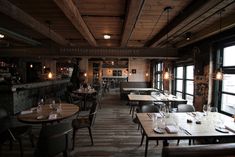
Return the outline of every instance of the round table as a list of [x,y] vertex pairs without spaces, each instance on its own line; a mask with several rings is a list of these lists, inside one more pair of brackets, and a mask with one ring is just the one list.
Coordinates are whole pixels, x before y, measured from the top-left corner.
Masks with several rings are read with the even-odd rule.
[[[19,114],[17,117],[18,120],[25,123],[36,124],[45,123],[49,123],[57,121],[57,122],[70,117],[74,115],[79,111],[79,107],[73,104],[63,103],[61,103],[61,108],[60,112],[55,111],[49,104],[42,105],[42,111],[39,113],[38,114],[36,108],[32,108],[32,113],[23,114]],[[53,114],[56,114],[56,118],[49,119],[49,116]]]

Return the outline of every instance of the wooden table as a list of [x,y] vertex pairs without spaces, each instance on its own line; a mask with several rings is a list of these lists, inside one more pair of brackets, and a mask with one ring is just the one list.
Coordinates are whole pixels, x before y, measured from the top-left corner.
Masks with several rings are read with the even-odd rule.
[[153,88],[123,88],[123,91],[159,91],[157,89]]
[[[60,121],[64,119],[68,118],[74,115],[79,111],[79,107],[73,104],[63,103],[61,103],[61,111],[59,112],[54,111],[50,106],[52,106],[48,104],[42,105],[42,109],[41,113],[37,113],[36,109],[32,108],[33,112],[32,113],[24,114],[19,114],[17,117],[18,120],[25,123],[36,124],[40,124],[50,123],[56,121]],[[57,114],[57,118],[55,119],[48,119],[50,114]],[[39,116],[43,116],[42,118],[38,118]]]
[[[177,125],[175,126],[178,130],[178,132],[173,134],[167,133],[165,130],[165,133],[161,134],[156,133],[153,129],[153,121],[148,115],[148,113],[137,113],[137,117],[143,130],[146,137],[145,153],[145,157],[147,157],[148,145],[149,140],[164,140],[164,141],[168,140],[177,139],[197,139],[201,138],[204,139],[210,137],[214,137],[216,138],[221,137],[234,138],[235,136],[235,129],[234,132],[230,131],[227,133],[222,133],[215,130],[215,124],[218,119],[222,119],[225,122],[230,124],[228,125],[234,125],[233,127],[235,127],[235,123],[234,124],[233,118],[215,112],[211,112],[208,116],[203,116],[201,112],[201,116],[196,116],[196,120],[191,114],[187,113],[170,113],[170,119],[166,118],[166,120],[173,119]],[[197,118],[201,120],[201,124],[196,124],[196,123]],[[187,123],[187,119],[190,119],[188,118],[192,119],[193,123]],[[197,115],[200,115],[198,111]],[[186,130],[182,130],[182,128],[184,129]],[[166,145],[166,143],[163,144]]]
[[141,95],[129,94],[128,97],[130,101],[155,101],[156,99],[150,95]]

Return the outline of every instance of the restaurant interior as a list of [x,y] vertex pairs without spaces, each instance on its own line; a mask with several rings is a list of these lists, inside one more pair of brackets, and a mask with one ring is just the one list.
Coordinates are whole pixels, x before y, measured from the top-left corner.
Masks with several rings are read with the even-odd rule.
[[111,0],[0,0],[0,152],[0,156],[85,156],[101,157],[132,156],[156,156],[171,157],[194,156],[235,156],[235,64],[234,60],[235,56],[235,0]]

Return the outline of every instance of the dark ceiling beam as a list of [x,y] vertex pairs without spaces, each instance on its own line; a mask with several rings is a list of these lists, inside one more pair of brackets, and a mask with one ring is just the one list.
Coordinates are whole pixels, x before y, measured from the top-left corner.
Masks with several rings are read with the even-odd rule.
[[191,38],[189,41],[185,42],[185,40],[179,42],[175,44],[177,48],[183,47],[196,42],[204,39],[211,36],[227,30],[231,28],[235,27],[235,18],[234,14],[230,14],[229,16],[223,17],[221,25],[221,29],[220,31],[219,27],[215,27],[215,26],[219,26],[219,20],[216,21],[210,25],[200,31],[193,36]]
[[204,5],[209,1],[205,0],[196,0],[194,1],[193,1],[185,8],[173,19],[171,20],[167,26],[162,29],[151,39],[147,42],[146,41],[145,47],[154,47],[156,42],[166,35],[168,33],[173,29],[179,25],[181,23],[188,17],[194,13],[195,12],[196,12]]
[[25,12],[8,1],[6,0],[0,0],[0,12],[25,25],[36,31],[49,38],[55,42],[59,44],[64,46],[68,46],[69,44],[69,42],[67,41],[61,36],[52,30],[49,30],[49,27],[48,27],[41,23]]
[[24,56],[31,57],[36,57],[34,56],[41,57],[45,56],[48,57],[54,57],[56,56],[57,58],[62,57],[92,57],[90,58],[97,57],[101,57],[109,58],[107,57],[124,58],[131,57],[137,58],[139,57],[144,58],[148,58],[169,59],[178,59],[178,51],[177,49],[169,48],[120,48],[73,48],[67,47],[69,48],[51,49],[51,50],[44,48],[14,48],[16,49],[8,48],[0,48],[0,56],[3,57],[15,57],[19,56],[20,57]]
[[130,2],[128,8],[128,13],[126,17],[124,28],[124,30],[122,36],[121,43],[121,47],[126,47],[134,28],[135,25],[142,10],[144,5],[145,0],[130,0]]
[[95,39],[81,16],[81,15],[77,7],[72,0],[54,0],[54,1],[57,5],[63,12],[65,15],[71,22],[74,26],[82,35],[88,42],[91,46],[97,46],[97,43]]
[[33,46],[37,46],[41,45],[41,43],[28,37],[24,36],[20,34],[4,28],[0,27],[0,33],[1,33],[12,38],[28,44]]

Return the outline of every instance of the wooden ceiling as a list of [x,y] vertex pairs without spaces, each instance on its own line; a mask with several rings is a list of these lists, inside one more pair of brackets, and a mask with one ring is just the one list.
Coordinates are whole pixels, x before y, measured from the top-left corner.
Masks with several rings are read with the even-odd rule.
[[[57,47],[110,48],[163,48],[168,47],[179,48],[231,28],[235,27],[235,7],[234,0],[0,0],[0,33],[4,34],[6,38],[0,39],[0,50],[7,48],[17,49],[29,47],[47,47],[52,45]],[[111,39],[106,41],[103,37],[104,33],[111,35]],[[190,34],[191,39],[186,41],[186,34]],[[169,15],[165,9],[170,6]],[[221,9],[225,10],[219,15]],[[221,20],[221,28],[220,25],[220,18]]]

